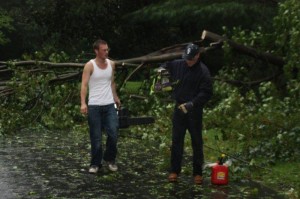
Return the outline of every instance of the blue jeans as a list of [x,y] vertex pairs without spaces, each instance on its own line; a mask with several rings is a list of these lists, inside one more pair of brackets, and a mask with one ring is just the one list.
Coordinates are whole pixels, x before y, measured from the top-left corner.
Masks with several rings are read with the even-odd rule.
[[204,160],[203,148],[202,129],[202,115],[203,109],[200,107],[196,108],[192,111],[185,114],[175,106],[172,122],[173,125],[172,130],[172,135],[171,158],[171,172],[174,172],[178,174],[181,172],[182,165],[181,167],[184,145],[184,140],[187,129],[190,134],[191,138],[193,153],[193,175],[202,175],[202,167]]
[[[113,104],[103,106],[93,105],[88,105],[88,120],[90,137],[91,145],[91,165],[101,166],[102,158],[106,161],[115,161],[117,152],[118,127],[119,127],[117,112]],[[107,132],[106,149],[103,156],[102,143],[102,133],[104,129]]]

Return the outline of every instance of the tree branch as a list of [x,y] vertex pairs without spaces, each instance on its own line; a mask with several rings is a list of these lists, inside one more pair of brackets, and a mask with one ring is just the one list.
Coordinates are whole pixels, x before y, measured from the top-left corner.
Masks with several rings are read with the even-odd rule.
[[204,41],[205,39],[210,40],[216,42],[227,42],[231,48],[232,47],[235,50],[239,52],[252,57],[256,59],[259,59],[278,66],[282,67],[285,63],[283,59],[283,58],[276,56],[270,53],[264,52],[259,52],[255,49],[250,47],[247,47],[241,44],[239,44],[235,42],[217,34],[204,30],[201,37]]

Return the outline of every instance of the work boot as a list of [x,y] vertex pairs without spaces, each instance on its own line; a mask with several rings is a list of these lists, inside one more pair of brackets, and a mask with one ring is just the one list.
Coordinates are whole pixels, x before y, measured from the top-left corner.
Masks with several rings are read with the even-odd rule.
[[195,175],[194,178],[194,183],[197,184],[202,184],[202,180],[203,180],[201,175]]
[[170,173],[168,177],[168,181],[171,182],[176,182],[177,181],[177,177],[178,177],[177,173]]

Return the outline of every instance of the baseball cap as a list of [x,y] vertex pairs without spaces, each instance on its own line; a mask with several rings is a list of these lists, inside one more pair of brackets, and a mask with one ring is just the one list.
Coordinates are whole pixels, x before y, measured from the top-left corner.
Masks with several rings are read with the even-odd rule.
[[194,58],[199,51],[200,50],[198,45],[191,43],[189,44],[188,44],[182,56],[182,58],[186,60],[190,60]]

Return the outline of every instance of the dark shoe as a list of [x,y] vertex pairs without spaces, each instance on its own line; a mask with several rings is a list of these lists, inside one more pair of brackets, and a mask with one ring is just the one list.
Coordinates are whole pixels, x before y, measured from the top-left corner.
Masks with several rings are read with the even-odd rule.
[[194,183],[197,184],[202,184],[202,181],[203,179],[201,175],[195,175],[194,178]]
[[168,177],[168,181],[171,182],[176,182],[177,181],[177,177],[178,177],[177,173],[170,173]]

